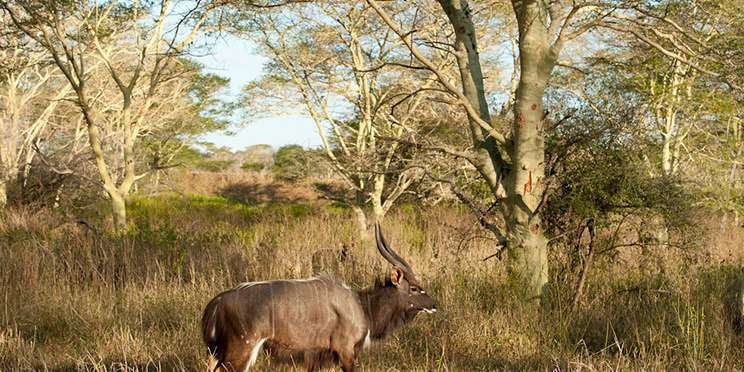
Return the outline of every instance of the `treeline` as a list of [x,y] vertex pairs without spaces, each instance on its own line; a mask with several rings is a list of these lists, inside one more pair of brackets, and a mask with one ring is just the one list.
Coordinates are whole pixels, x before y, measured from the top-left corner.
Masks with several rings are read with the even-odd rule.
[[298,145],[285,145],[275,149],[268,145],[260,144],[251,146],[241,151],[235,151],[225,148],[215,148],[211,145],[202,150],[191,148],[184,150],[181,156],[182,164],[190,169],[212,172],[244,172],[270,175],[277,180],[289,182],[301,182],[309,180],[335,179],[333,171],[325,161],[323,153],[315,149],[306,149]]

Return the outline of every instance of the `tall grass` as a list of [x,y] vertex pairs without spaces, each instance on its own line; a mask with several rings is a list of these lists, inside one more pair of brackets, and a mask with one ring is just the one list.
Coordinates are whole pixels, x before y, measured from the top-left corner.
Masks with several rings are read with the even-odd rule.
[[[356,226],[349,210],[318,204],[240,204],[221,197],[164,195],[133,200],[130,205],[131,230],[120,238],[101,232],[102,221],[95,221],[96,232],[71,222],[49,210],[14,209],[0,214],[0,370],[204,370],[206,354],[197,328],[202,310],[211,296],[242,281],[310,276],[312,251],[354,243],[355,271],[344,278],[356,287],[366,286],[388,269],[371,246],[357,241]],[[481,260],[493,251],[493,242],[479,234],[468,214],[452,207],[423,208],[406,207],[391,215],[384,224],[388,240],[411,261],[442,310],[435,315],[418,317],[413,323],[367,352],[359,361],[361,371],[412,370],[419,371],[559,370],[744,370],[744,345],[725,326],[720,299],[725,281],[733,272],[733,266],[703,261],[683,274],[649,276],[631,267],[612,271],[613,261],[600,257],[587,283],[586,299],[576,311],[570,310],[571,288],[557,280],[542,311],[523,304],[507,283],[502,262]],[[257,370],[293,369],[260,358]],[[553,272],[561,272],[563,255],[555,248]]]

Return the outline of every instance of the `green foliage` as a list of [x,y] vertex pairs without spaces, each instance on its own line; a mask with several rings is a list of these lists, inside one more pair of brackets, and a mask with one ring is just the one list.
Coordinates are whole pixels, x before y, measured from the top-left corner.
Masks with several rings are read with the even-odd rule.
[[303,217],[309,215],[312,211],[311,207],[308,206],[304,204],[297,203],[293,203],[288,206],[287,210],[291,216],[296,218]]
[[[687,68],[645,43],[630,43],[624,48],[615,49],[599,58],[592,58],[592,77],[585,80],[592,98],[601,109],[635,111],[635,116],[627,119],[640,130],[627,133],[628,138],[645,145],[625,150],[637,154],[636,161],[643,157],[644,167],[649,173],[665,173],[661,168],[665,133],[664,125],[669,125],[667,114],[674,113],[674,124],[680,127],[666,134],[672,137],[666,140],[670,147],[676,180],[667,181],[685,189],[687,194],[694,197],[694,202],[717,212],[739,214],[744,213],[744,184],[735,164],[741,162],[744,155],[740,150],[742,145],[741,122],[737,116],[737,94],[719,80]],[[730,5],[726,2],[703,4],[684,2],[663,2],[658,4],[665,14],[677,14],[680,24],[698,32],[707,28],[698,26],[691,9],[703,9],[712,5],[718,12]],[[724,50],[733,54],[726,57],[733,60],[736,53],[730,44],[735,38],[731,31],[738,20],[709,39],[708,50]],[[714,71],[718,70],[725,76],[726,64],[712,63],[706,67]],[[681,143],[678,154],[674,149],[675,143]],[[727,10],[721,13],[725,20]],[[720,44],[719,49],[710,45]]]
[[[184,75],[188,76],[189,90],[185,98],[186,102],[184,107],[180,107],[177,115],[172,115],[167,123],[141,137],[137,151],[148,165],[152,167],[177,165],[178,164],[198,163],[199,151],[193,148],[192,144],[198,141],[198,137],[205,133],[224,130],[228,126],[227,115],[230,108],[227,103],[223,101],[220,94],[227,87],[229,80],[219,76],[205,72],[202,65],[192,60],[181,58],[179,67]],[[220,165],[214,164],[200,164],[207,170],[215,170]],[[154,109],[160,102],[153,102]]]
[[397,207],[398,211],[407,215],[415,216],[418,210],[418,206],[412,203],[402,203]]
[[560,186],[556,196],[551,201],[547,214],[570,213],[574,219],[582,220],[586,218],[603,218],[620,211],[634,211],[641,213],[645,210],[652,210],[664,215],[668,220],[676,221],[684,216],[685,211],[691,208],[692,196],[687,194],[678,180],[668,177],[649,175],[640,160],[625,149],[610,149],[596,146],[592,146],[580,152],[580,156],[569,158],[563,164],[563,169],[558,175]]
[[234,162],[234,160],[213,160],[206,159],[195,162],[195,167],[202,170],[213,172],[219,172],[227,170]]
[[588,98],[580,100],[557,89],[549,92],[547,108],[559,113],[555,117],[566,117],[546,138],[550,195],[543,212],[548,229],[558,236],[590,220],[600,228],[612,225],[616,216],[633,216],[643,220],[661,220],[667,228],[678,228],[689,227],[693,206],[699,201],[699,197],[681,176],[661,174],[651,160],[658,151],[657,139],[649,137],[647,129],[641,125],[648,116],[637,107],[643,104],[643,98],[633,89],[627,87],[627,77],[614,71],[603,70],[608,66],[601,65],[584,88]]
[[278,149],[275,156],[275,162],[272,169],[273,173],[280,179],[293,182],[293,181],[297,181],[307,176],[308,158],[307,152],[300,145],[287,145]]
[[264,165],[260,163],[252,162],[246,162],[242,164],[240,168],[244,170],[245,171],[252,172],[256,172],[260,171],[264,169]]
[[325,206],[325,212],[330,215],[336,216],[340,216],[346,214],[349,209],[350,208],[346,205],[341,203],[335,202],[334,202]]
[[257,217],[260,213],[263,207],[249,205],[233,201],[229,199],[219,196],[166,194],[162,194],[156,197],[131,197],[128,206],[128,210],[130,218],[141,223],[145,221],[158,221],[169,218],[173,218],[173,210],[187,210],[205,216],[224,216],[229,215],[233,217],[239,217],[242,219]]

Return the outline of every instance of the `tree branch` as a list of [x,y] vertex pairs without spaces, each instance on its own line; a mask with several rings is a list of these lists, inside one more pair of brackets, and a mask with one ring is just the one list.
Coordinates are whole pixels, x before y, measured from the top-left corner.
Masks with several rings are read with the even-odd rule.
[[444,73],[440,70],[425,56],[417,48],[401,29],[399,25],[381,8],[377,1],[373,0],[365,0],[375,11],[380,17],[401,39],[415,57],[420,62],[435,74],[440,83],[452,94],[458,98],[459,102],[465,109],[469,117],[475,122],[495,140],[500,146],[504,146],[506,142],[505,137],[489,124],[482,119],[476,110],[469,102],[462,92],[456,87],[446,78]]

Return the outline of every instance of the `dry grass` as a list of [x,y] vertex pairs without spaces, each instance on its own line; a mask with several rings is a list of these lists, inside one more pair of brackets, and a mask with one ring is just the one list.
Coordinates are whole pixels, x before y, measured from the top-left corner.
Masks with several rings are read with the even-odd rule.
[[[205,302],[218,292],[246,280],[309,276],[312,251],[354,242],[358,270],[346,279],[356,286],[368,284],[385,268],[372,247],[356,242],[355,227],[349,211],[329,205],[287,203],[239,204],[220,197],[166,195],[133,200],[131,207],[133,226],[129,235],[117,239],[70,224],[60,224],[63,218],[49,211],[12,210],[0,213],[0,299],[0,370],[204,370],[205,352],[197,329]],[[617,272],[611,259],[600,257],[588,283],[586,299],[578,311],[569,312],[570,284],[554,284],[549,301],[541,312],[519,302],[505,278],[502,262],[481,260],[492,251],[492,242],[476,235],[469,215],[455,208],[440,207],[433,209],[403,206],[386,221],[387,239],[412,260],[442,310],[434,316],[424,316],[367,352],[359,361],[361,371],[498,370],[659,370],[743,370],[744,343],[724,326],[720,299],[725,281],[733,272],[732,262],[709,261],[687,266],[686,273],[645,275],[631,266]],[[707,250],[741,256],[742,231],[732,228],[711,241]],[[257,370],[292,369],[273,365],[261,357]],[[564,263],[556,247],[554,272],[559,273]]]

